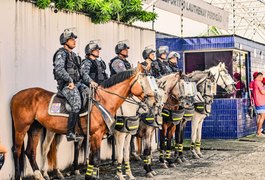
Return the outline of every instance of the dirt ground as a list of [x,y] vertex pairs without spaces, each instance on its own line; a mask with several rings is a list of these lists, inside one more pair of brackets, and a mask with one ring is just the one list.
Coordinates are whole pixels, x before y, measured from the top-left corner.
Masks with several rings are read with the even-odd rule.
[[[154,152],[153,169],[158,172],[158,175],[151,179],[160,180],[169,180],[173,179],[192,180],[226,180],[230,179],[235,180],[248,180],[252,179],[255,180],[259,179],[261,180],[265,179],[265,138],[259,138],[252,136],[251,136],[237,140],[203,140],[202,145],[204,158],[200,159],[192,159],[191,155],[188,149],[188,142],[186,145],[185,157],[189,160],[185,163],[180,165],[177,164],[176,168],[161,169],[158,159],[159,152]],[[144,163],[137,161],[132,161],[131,164],[132,171],[137,180],[146,180],[149,178],[145,178],[145,172],[142,167]],[[100,167],[100,179],[117,179],[115,176],[115,166],[108,164]],[[70,173],[65,174],[67,180],[84,179],[85,169],[81,170],[83,175],[77,176],[66,176]]]

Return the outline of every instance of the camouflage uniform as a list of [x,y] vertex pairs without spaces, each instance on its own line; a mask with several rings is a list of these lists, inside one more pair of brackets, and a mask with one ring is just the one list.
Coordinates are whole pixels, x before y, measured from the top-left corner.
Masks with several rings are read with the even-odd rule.
[[132,68],[130,63],[125,59],[123,60],[118,56],[117,56],[111,60],[109,65],[111,73],[111,76],[120,72],[125,71]]
[[152,61],[151,66],[151,73],[153,74],[150,74],[156,78],[159,78],[164,75],[167,74],[171,73],[168,67],[166,66],[168,66],[167,62],[159,59],[155,59],[157,60]]
[[176,65],[178,64],[171,63],[170,61],[168,62],[169,68],[170,68],[172,72],[180,72],[180,70],[178,66]]
[[82,61],[81,66],[80,72],[82,77],[82,81],[88,86],[89,85],[91,81],[95,81],[96,83],[100,84],[109,77],[105,71],[106,69],[106,65],[104,61],[98,58],[95,60],[89,59],[91,58],[87,58]]
[[[54,56],[54,60],[53,64],[54,68],[54,74],[56,81],[57,79],[58,86],[57,88],[59,92],[60,93],[66,98],[72,109],[71,111],[75,113],[77,113],[80,111],[82,104],[81,98],[79,90],[80,90],[84,91],[88,87],[81,83],[80,82],[79,61],[78,63],[79,60],[77,56],[74,52],[69,52],[65,49],[64,48],[60,48],[55,54]],[[75,86],[72,90],[67,87],[69,83],[73,83],[72,82],[76,85]]]

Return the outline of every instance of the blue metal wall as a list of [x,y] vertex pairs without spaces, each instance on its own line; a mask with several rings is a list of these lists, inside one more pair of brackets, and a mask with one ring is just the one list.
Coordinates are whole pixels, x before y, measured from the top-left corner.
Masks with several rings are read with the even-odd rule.
[[[178,51],[181,55],[181,59],[179,62],[179,67],[183,69],[183,52],[191,50],[226,49],[239,49],[244,51],[248,51],[248,57],[249,59],[247,63],[248,72],[247,73],[248,81],[252,80],[251,79],[251,75],[254,71],[258,71],[265,72],[265,45],[253,41],[242,37],[231,35],[227,36],[215,37],[194,37],[182,38],[165,36],[158,34],[157,35],[156,43],[157,47],[162,46],[169,46],[169,51]],[[255,132],[256,126],[256,119],[250,119],[247,114],[247,109],[248,107],[246,99],[215,99],[212,108],[212,114],[205,119],[203,126],[203,131],[202,138],[218,138],[225,139],[238,138]],[[188,123],[185,134],[186,138],[190,138],[191,128],[190,123]],[[257,54],[254,57],[254,48]],[[264,54],[264,61],[262,58],[261,54]]]

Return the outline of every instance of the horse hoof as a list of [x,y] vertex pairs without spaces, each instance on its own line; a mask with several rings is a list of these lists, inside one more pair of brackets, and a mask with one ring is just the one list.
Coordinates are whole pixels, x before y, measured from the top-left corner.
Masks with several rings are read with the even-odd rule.
[[195,153],[192,154],[193,159],[200,159],[200,157]]
[[147,178],[153,178],[155,176],[151,173],[153,172],[148,172],[146,175]]
[[99,179],[93,176],[91,176],[85,175],[85,180],[96,180]]
[[176,163],[181,164],[183,163],[181,159],[182,158],[177,157],[177,159],[175,161]]
[[162,163],[161,166],[161,168],[168,169],[168,167],[166,163]]
[[120,180],[127,180],[123,177],[125,176],[121,173],[116,173],[117,178]]
[[171,168],[176,168],[176,165],[174,163],[170,163],[169,166]]
[[197,155],[201,158],[203,158],[203,155],[201,153],[197,153]]
[[127,179],[132,180],[136,180],[136,178],[132,175],[127,177],[129,178]]
[[44,175],[44,179],[46,180],[50,180],[50,177],[48,175]]
[[45,180],[40,171],[39,170],[35,170],[37,171],[34,171],[34,179],[39,180]]
[[137,161],[142,161],[141,157],[135,152],[132,152],[131,154],[133,158]]
[[181,161],[184,163],[188,161],[187,160],[185,157],[181,157]]
[[157,172],[153,170],[151,172],[153,176],[156,176],[157,174]]
[[75,170],[74,173],[74,175],[80,175],[80,171],[79,170]]

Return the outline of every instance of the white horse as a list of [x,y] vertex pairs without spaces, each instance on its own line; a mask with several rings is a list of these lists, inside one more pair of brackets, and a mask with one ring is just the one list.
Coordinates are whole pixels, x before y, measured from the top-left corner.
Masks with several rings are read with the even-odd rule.
[[[184,97],[184,80],[180,80],[180,74],[178,73],[172,73],[172,74],[161,77],[163,78],[157,79],[157,83],[161,93],[162,99],[162,103],[164,104],[168,102],[169,96],[175,98],[180,100],[180,104],[184,107],[186,107],[188,102],[187,102],[185,98],[181,99],[182,100],[178,99],[181,97]],[[151,146],[152,140],[155,134],[155,129],[159,127],[157,126],[153,126],[153,124],[149,124],[148,121],[147,117],[146,119],[142,119],[138,133],[138,137],[142,138],[143,148],[144,164],[144,168],[146,171],[146,176],[150,178],[151,178],[157,174],[152,168],[151,165],[152,156],[151,151]],[[159,117],[160,121],[160,128],[162,124],[162,117],[160,116],[156,118],[158,119]],[[166,165],[164,162],[164,167],[166,167]]]
[[[124,160],[125,170],[126,176],[131,180],[135,179],[131,171],[130,164],[130,143],[132,135],[136,134],[139,127],[139,122],[140,118],[139,115],[145,113],[149,112],[153,115],[158,114],[160,109],[161,97],[158,93],[157,83],[153,77],[149,77],[150,78],[141,81],[142,86],[144,83],[147,87],[149,85],[149,93],[145,92],[146,96],[150,96],[150,91],[156,94],[151,96],[156,96],[156,102],[154,102],[153,107],[149,107],[149,106],[142,103],[139,107],[140,100],[133,97],[128,98],[129,102],[125,101],[122,105],[118,110],[116,114],[116,130],[114,131],[115,147],[115,153],[117,160],[117,169],[116,174],[119,180],[125,180],[123,173],[123,168],[122,163]],[[155,112],[149,111],[155,108]],[[148,132],[147,135],[151,135]]]
[[216,94],[216,84],[220,86],[228,92],[226,93],[232,93],[234,90],[234,82],[227,70],[224,63],[219,63],[218,65],[204,71],[195,71],[187,75],[191,81],[197,82],[197,90],[200,94],[199,98],[196,99],[197,103],[195,103],[195,110],[194,117],[191,123],[192,127],[191,140],[191,150],[193,157],[197,159],[203,157],[200,148],[201,144],[202,126],[204,120],[209,114],[211,110],[211,105],[213,102],[214,95]]

